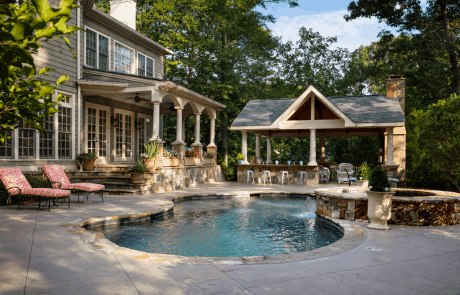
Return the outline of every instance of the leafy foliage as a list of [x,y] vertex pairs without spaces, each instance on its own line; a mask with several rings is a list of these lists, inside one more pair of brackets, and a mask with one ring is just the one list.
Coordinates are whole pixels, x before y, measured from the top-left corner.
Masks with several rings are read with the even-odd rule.
[[460,191],[460,156],[460,96],[452,95],[448,99],[439,101],[435,104],[431,105],[426,111],[421,110],[412,112],[410,116],[412,125],[408,134],[408,147],[412,152],[410,155],[410,160],[411,166],[406,173],[409,184],[417,186],[440,188],[448,188]]
[[358,179],[366,180],[370,180],[371,170],[367,162],[364,162],[361,166],[359,170],[358,171],[357,175]]
[[[44,68],[37,72],[32,54],[37,53],[42,43],[62,38],[72,51],[69,41],[65,35],[72,33],[80,28],[65,25],[70,18],[71,10],[77,7],[73,0],[63,0],[59,8],[51,8],[46,0],[31,0],[31,2],[25,1],[22,5],[10,4],[0,4],[0,40],[2,44],[0,48],[0,76],[1,82],[0,89],[1,93],[0,100],[0,144],[8,137],[8,132],[24,125],[43,131],[44,116],[51,115],[57,111],[51,96],[57,86],[63,82],[68,80],[68,76],[63,76],[58,79],[55,87],[40,77],[46,75],[54,69]],[[58,101],[64,98],[62,94],[57,97]]]
[[77,155],[77,160],[81,161],[83,164],[83,162],[87,162],[93,159],[97,159],[97,157],[96,153],[80,153],[82,154]]
[[380,165],[376,165],[374,169],[372,171],[370,175],[369,182],[369,187],[371,191],[382,192],[389,191],[390,187],[390,183],[387,175]]
[[127,173],[145,173],[146,171],[145,165],[141,162],[136,162],[135,164],[127,169]]

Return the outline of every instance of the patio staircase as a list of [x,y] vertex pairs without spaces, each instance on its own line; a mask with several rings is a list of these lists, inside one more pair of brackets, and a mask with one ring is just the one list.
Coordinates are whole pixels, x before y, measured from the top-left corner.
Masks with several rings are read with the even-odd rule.
[[119,165],[98,165],[96,171],[75,171],[68,173],[68,177],[72,183],[81,182],[87,182],[100,184],[104,185],[107,191],[106,195],[140,195],[142,190],[135,185],[131,183],[130,175],[126,173],[126,169],[130,166],[128,165],[117,164]]

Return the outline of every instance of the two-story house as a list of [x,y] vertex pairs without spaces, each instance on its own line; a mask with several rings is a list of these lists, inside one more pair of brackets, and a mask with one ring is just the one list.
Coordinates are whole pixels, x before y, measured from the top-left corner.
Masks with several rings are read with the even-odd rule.
[[[184,144],[182,131],[184,119],[192,114],[196,119],[194,148],[201,149],[203,144],[199,142],[200,126],[200,116],[205,113],[210,119],[211,135],[208,142],[204,143],[211,151],[216,151],[214,140],[216,114],[224,105],[172,82],[163,79],[163,64],[165,56],[173,54],[171,50],[139,33],[136,29],[136,2],[132,0],[110,0],[110,16],[94,7],[94,0],[80,0],[78,8],[73,10],[69,25],[82,27],[86,30],[75,32],[69,39],[77,54],[75,59],[62,40],[53,41],[44,45],[35,58],[37,68],[48,67],[57,69],[47,78],[54,82],[62,75],[69,74],[69,81],[59,86],[56,92],[65,94],[68,99],[57,106],[60,112],[46,118],[46,134],[24,127],[14,131],[6,145],[0,147],[0,166],[18,167],[25,171],[36,171],[42,164],[57,163],[69,170],[77,170],[76,156],[80,153],[93,152],[97,154],[99,167],[135,162],[144,150],[144,143],[150,140],[161,142],[161,115],[172,112],[177,114],[176,139],[172,147],[179,151],[184,151]],[[49,0],[51,5],[59,5],[58,0]]]

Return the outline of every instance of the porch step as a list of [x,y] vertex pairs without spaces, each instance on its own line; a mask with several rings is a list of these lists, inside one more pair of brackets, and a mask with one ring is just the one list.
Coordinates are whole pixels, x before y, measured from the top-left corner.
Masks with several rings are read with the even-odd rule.
[[106,189],[126,189],[130,190],[133,189],[137,189],[136,187],[138,186],[134,185],[133,185],[128,182],[110,181],[106,181],[102,182],[98,182],[98,184],[100,184],[104,185]]
[[129,174],[126,173],[126,171],[74,171],[73,173],[68,173],[69,176],[71,176],[70,174],[75,177],[86,177],[105,176],[128,176],[129,178]]

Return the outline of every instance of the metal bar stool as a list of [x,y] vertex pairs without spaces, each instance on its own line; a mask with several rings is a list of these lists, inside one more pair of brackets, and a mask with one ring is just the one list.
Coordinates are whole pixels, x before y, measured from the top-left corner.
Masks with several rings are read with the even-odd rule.
[[250,174],[252,175],[252,179],[254,182],[254,174],[252,170],[246,170],[247,185],[248,183],[249,185],[249,176]]
[[300,183],[299,185],[301,186],[303,182],[303,177],[305,174],[305,185],[307,185],[308,181],[307,176],[307,172],[305,171],[299,171],[300,179]]
[[287,184],[289,184],[289,172],[287,171],[280,171],[280,172],[282,175],[282,185],[284,185],[284,177],[286,174],[287,178]]
[[[263,175],[263,181],[265,186],[266,181],[270,182],[270,184],[272,184],[271,182],[270,171],[268,170],[264,170],[262,171]],[[268,180],[267,178],[268,175]]]

